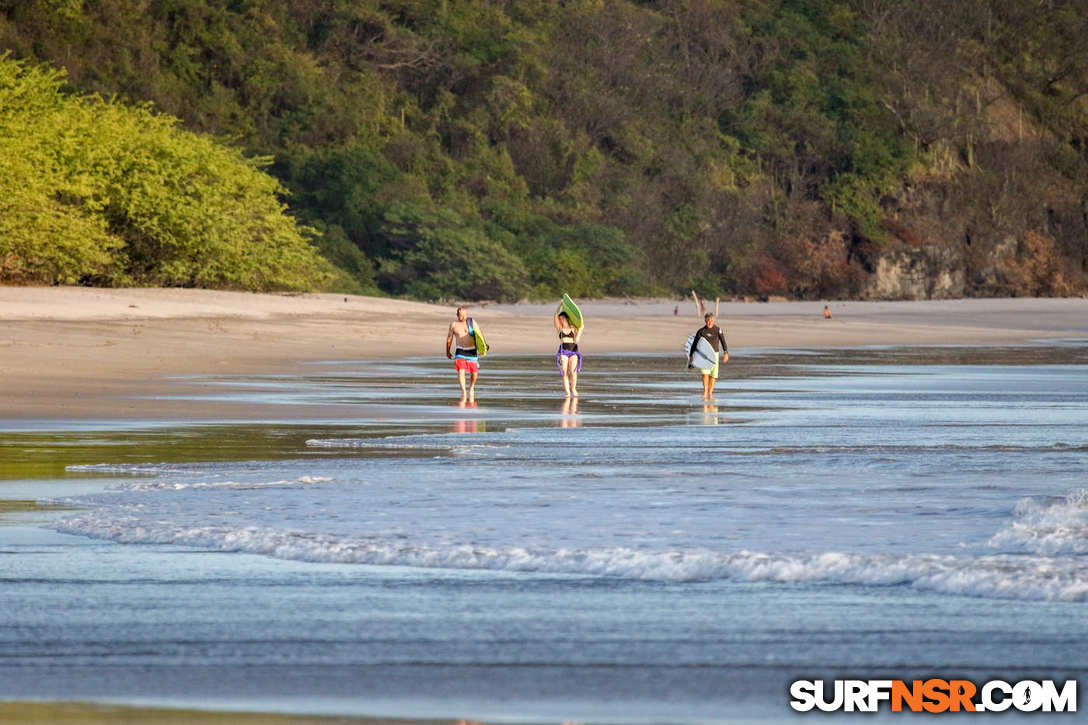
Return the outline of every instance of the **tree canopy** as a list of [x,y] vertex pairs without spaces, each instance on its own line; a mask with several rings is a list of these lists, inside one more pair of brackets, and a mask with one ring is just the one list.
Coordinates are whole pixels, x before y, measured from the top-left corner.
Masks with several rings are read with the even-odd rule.
[[[289,191],[289,211],[314,230],[316,247],[341,270],[341,284],[425,298],[629,294],[699,289],[709,294],[862,295],[886,254],[934,255],[955,269],[964,294],[1059,294],[1083,288],[1088,261],[1088,67],[1081,45],[1088,18],[1078,1],[990,0],[961,4],[926,0],[574,0],[565,3],[488,0],[103,0],[0,0],[0,49],[66,67],[71,88],[140,103],[180,118],[188,130],[235,139],[248,154],[273,159],[268,169]],[[100,246],[75,255],[90,260],[115,254]],[[137,267],[151,259],[135,244],[128,254]],[[179,266],[168,274],[202,284]]]
[[61,93],[62,72],[0,56],[0,192],[0,280],[15,282],[73,283],[221,287],[258,290],[303,289],[327,283],[332,277],[330,265],[318,256],[277,196],[284,191],[279,182],[259,169],[261,161],[246,158],[238,150],[177,127],[177,120],[152,113],[149,108]]

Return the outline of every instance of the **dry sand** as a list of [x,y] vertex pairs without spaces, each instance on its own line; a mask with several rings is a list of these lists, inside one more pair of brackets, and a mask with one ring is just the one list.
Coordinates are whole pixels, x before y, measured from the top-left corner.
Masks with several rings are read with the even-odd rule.
[[[119,289],[0,287],[0,419],[173,418],[250,418],[262,416],[261,406],[149,399],[150,395],[175,394],[185,386],[170,376],[247,373],[288,373],[301,370],[304,363],[327,360],[363,360],[428,355],[441,359],[453,307],[396,300],[344,295],[275,295],[176,289]],[[1049,338],[1088,338],[1088,300],[1077,298],[872,302],[829,302],[834,319],[822,319],[823,302],[721,303],[720,314],[733,356],[755,347],[807,348],[876,345],[1008,345]],[[601,352],[677,352],[683,340],[701,324],[692,300],[588,301],[581,306],[588,321],[582,348],[588,357]],[[494,353],[553,354],[556,342],[551,320],[552,304],[479,305],[469,308],[486,334]],[[357,411],[325,408],[308,412],[324,418],[353,415]]]

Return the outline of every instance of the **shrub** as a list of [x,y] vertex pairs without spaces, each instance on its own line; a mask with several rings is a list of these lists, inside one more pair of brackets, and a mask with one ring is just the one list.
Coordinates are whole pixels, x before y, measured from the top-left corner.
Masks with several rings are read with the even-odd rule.
[[382,231],[394,252],[380,262],[379,279],[394,292],[429,300],[456,298],[515,301],[525,294],[528,288],[528,274],[522,261],[498,241],[485,234],[482,228],[467,222],[453,212],[417,207],[396,206],[386,212]]
[[288,216],[278,196],[285,191],[277,181],[260,170],[266,160],[245,158],[238,150],[201,135],[178,129],[176,119],[156,114],[147,106],[133,107],[95,97],[77,97],[61,94],[62,73],[0,57],[0,158],[5,159],[0,176],[0,280],[52,283],[138,284],[234,288],[258,290],[305,289],[323,285],[331,279],[331,266],[319,257],[307,239],[311,232]]

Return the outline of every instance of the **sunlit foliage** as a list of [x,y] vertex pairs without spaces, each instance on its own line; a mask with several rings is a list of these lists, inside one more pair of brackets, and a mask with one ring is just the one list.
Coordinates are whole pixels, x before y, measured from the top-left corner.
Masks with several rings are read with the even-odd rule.
[[[341,270],[340,286],[433,298],[454,296],[500,298],[679,292],[696,287],[705,294],[862,295],[882,253],[940,248],[971,295],[1058,289],[1022,276],[1044,265],[1004,273],[998,257],[1011,243],[1027,249],[1029,233],[1047,239],[1067,291],[1083,289],[1088,260],[1088,66],[1082,47],[1088,16],[1076,2],[1007,0],[953,3],[942,0],[577,0],[562,3],[467,0],[105,0],[89,4],[63,0],[0,0],[0,49],[65,66],[74,88],[144,103],[181,118],[186,128],[235,139],[247,153],[274,158],[269,169],[289,191],[292,213],[316,230],[315,246]],[[113,256],[90,227],[79,236],[89,246],[68,251],[94,268]],[[43,207],[37,223],[47,225],[56,212]]]
[[120,284],[216,287],[262,290],[311,288],[330,282],[332,269],[314,251],[277,196],[284,191],[277,181],[259,169],[260,161],[245,158],[240,152],[207,137],[179,129],[175,119],[152,113],[148,107],[134,107],[95,97],[79,97],[61,93],[62,73],[49,68],[0,57],[0,251],[0,280],[12,282]]

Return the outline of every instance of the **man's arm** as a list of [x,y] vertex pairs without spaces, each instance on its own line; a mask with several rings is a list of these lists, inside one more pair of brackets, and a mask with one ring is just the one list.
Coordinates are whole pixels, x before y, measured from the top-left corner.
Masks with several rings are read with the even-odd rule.
[[452,359],[452,354],[450,349],[452,343],[454,339],[454,335],[453,326],[451,322],[448,332],[446,343],[446,355],[447,359]]

